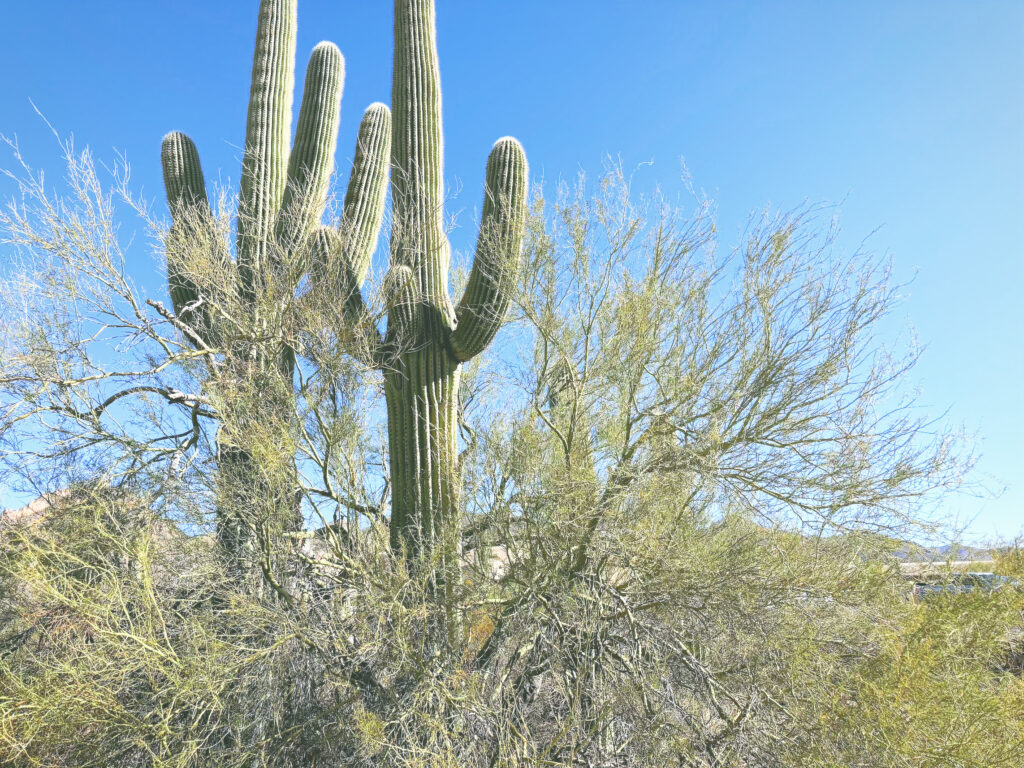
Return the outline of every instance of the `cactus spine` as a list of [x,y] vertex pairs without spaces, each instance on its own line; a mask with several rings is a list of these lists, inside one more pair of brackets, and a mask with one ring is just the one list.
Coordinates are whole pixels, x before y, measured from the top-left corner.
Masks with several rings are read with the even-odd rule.
[[[267,300],[267,293],[288,282],[273,279],[284,264],[308,263],[315,258],[318,242],[344,243],[347,280],[361,285],[380,229],[383,214],[391,125],[387,106],[372,104],[363,118],[340,231],[320,226],[334,162],[344,76],[344,59],[337,47],[326,41],[315,47],[309,60],[295,138],[289,152],[297,21],[297,0],[262,0],[260,4],[244,149],[235,261],[221,253],[235,279],[253,329],[274,327],[268,309],[281,303]],[[283,337],[275,352],[219,333],[217,297],[205,295],[198,284],[197,266],[189,260],[189,252],[212,241],[213,221],[196,146],[186,135],[175,131],[165,137],[162,149],[164,180],[173,222],[167,249],[168,278],[174,313],[194,346],[221,346],[229,375],[247,375],[250,388],[264,399],[259,408],[268,421],[289,419],[294,355]],[[294,488],[267,488],[254,458],[245,447],[221,443],[219,467],[223,487],[246,490],[247,497],[275,495],[285,517],[295,514]],[[221,539],[231,554],[242,557],[251,523],[237,518],[246,504],[237,500],[222,504],[218,522]],[[225,419],[252,418],[252,414],[232,414],[229,403]],[[330,279],[322,270],[313,272],[319,279]]]
[[392,196],[394,218],[391,240],[393,298],[388,320],[388,336],[404,339],[397,357],[385,371],[392,490],[391,545],[417,558],[431,557],[441,583],[451,586],[457,579],[459,556],[457,438],[458,389],[461,364],[478,354],[491,342],[507,311],[518,270],[525,214],[527,167],[525,155],[518,141],[507,137],[496,142],[487,163],[484,209],[476,254],[467,288],[457,308],[453,307],[448,284],[450,248],[444,229],[443,145],[441,119],[441,94],[433,0],[396,0],[394,26]]

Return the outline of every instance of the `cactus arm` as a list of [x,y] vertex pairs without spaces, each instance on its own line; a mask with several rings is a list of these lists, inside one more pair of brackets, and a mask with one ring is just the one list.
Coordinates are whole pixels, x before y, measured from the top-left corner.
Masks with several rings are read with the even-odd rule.
[[182,322],[198,331],[208,326],[206,312],[198,303],[199,291],[193,280],[188,277],[190,269],[187,263],[189,250],[210,234],[195,231],[213,221],[198,152],[194,143],[186,134],[173,132],[164,137],[161,149],[161,160],[165,189],[173,222],[166,249],[169,290],[174,311]]
[[448,292],[449,246],[444,232],[443,209],[443,156],[441,92],[436,41],[434,1],[430,0],[395,0],[395,52],[393,82],[394,125],[392,155],[392,197],[393,205],[392,258],[395,263],[413,267],[420,285],[422,300],[432,305],[428,332],[447,333],[454,324],[454,312]]
[[165,189],[172,216],[177,219],[184,208],[197,207],[209,212],[209,204],[199,156],[195,144],[186,134],[176,131],[167,134],[163,140],[161,150],[161,159]]
[[379,367],[378,353],[383,342],[374,320],[364,302],[356,276],[343,252],[343,237],[334,227],[320,226],[312,235],[312,276],[316,301],[325,302],[333,307],[337,301],[341,307],[341,315],[345,325],[351,333],[349,351],[361,361],[372,367]]
[[276,225],[277,242],[283,253],[293,249],[318,225],[323,214],[332,171],[340,118],[340,103],[344,80],[344,57],[335,45],[326,41],[318,44],[311,54],[305,77],[304,90],[293,147],[288,162],[287,180]]
[[390,110],[384,104],[374,103],[366,110],[359,129],[354,160],[343,207],[342,219],[337,231],[321,226],[314,237],[311,281],[317,290],[330,292],[332,296],[342,297],[343,311],[348,319],[355,317],[362,321],[362,312],[352,315],[348,306],[355,301],[364,307],[359,291],[364,283],[382,224],[387,187],[391,134]]
[[344,202],[341,229],[345,244],[346,260],[355,276],[357,288],[362,288],[381,229],[387,189],[392,124],[390,111],[386,105],[378,102],[368,107],[360,123],[352,169]]
[[297,19],[297,0],[261,0],[259,12],[247,121],[239,209],[237,254],[243,292],[251,293],[256,287],[256,278],[265,263],[276,217],[285,188],[288,163]]
[[487,162],[484,205],[475,259],[466,288],[457,308],[457,326],[451,338],[452,350],[459,361],[467,361],[481,352],[492,340],[503,322],[514,292],[520,264],[528,184],[528,169],[524,151],[517,140],[507,137],[496,142]]

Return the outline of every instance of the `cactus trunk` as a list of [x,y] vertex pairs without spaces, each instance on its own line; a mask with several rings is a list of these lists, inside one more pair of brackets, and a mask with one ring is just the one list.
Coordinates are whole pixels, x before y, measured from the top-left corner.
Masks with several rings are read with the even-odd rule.
[[461,365],[442,344],[428,342],[424,347],[403,354],[385,378],[392,491],[391,541],[394,548],[401,551],[415,563],[430,560],[430,572],[443,576],[435,581],[450,586],[458,582],[459,540],[457,528],[459,481],[457,463],[458,448],[457,425],[458,391]]

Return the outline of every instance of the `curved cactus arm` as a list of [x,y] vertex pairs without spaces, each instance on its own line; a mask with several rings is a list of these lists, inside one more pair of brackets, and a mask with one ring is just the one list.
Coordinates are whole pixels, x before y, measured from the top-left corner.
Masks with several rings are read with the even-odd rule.
[[362,288],[382,226],[387,187],[392,125],[390,109],[378,101],[368,107],[360,123],[352,169],[344,203],[340,230],[345,242],[346,259],[355,277],[357,287]]
[[237,251],[242,290],[250,294],[256,288],[256,279],[266,258],[286,182],[289,148],[297,22],[297,0],[261,0],[260,4],[248,111],[239,207]]
[[466,288],[457,308],[457,326],[451,337],[451,345],[457,360],[467,361],[481,352],[492,340],[503,322],[514,292],[520,264],[528,184],[528,166],[523,148],[515,138],[506,137],[495,143],[487,162],[484,203],[475,259]]
[[198,152],[193,141],[185,133],[171,132],[164,137],[161,149],[161,161],[165,188],[173,223],[168,239],[166,253],[169,290],[174,311],[180,321],[199,333],[208,328],[208,318],[205,307],[200,304],[199,289],[189,276],[196,268],[193,252],[197,248],[215,246],[210,237],[213,233],[212,216]]
[[450,326],[454,321],[448,289],[449,247],[444,231],[443,210],[443,152],[440,79],[436,42],[434,0],[395,0],[393,94],[394,125],[392,155],[392,193],[393,211],[391,256],[394,263],[415,268],[423,299],[434,305]]
[[344,57],[333,43],[325,41],[318,44],[311,54],[305,77],[304,90],[293,147],[289,158],[287,180],[277,218],[276,231],[277,241],[282,253],[295,248],[320,222],[326,202],[340,122],[340,104],[344,81]]
[[373,317],[365,304],[356,275],[344,254],[343,238],[337,230],[328,226],[319,226],[311,238],[312,267],[315,295],[318,302],[325,301],[332,306],[337,302],[341,304],[341,315],[345,324],[351,332],[351,339],[354,343],[349,346],[349,351],[356,357],[371,367],[378,367],[378,354],[383,340]]

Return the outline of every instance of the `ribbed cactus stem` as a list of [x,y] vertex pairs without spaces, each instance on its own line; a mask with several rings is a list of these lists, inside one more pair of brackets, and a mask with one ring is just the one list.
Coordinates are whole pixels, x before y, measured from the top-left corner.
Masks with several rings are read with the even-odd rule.
[[[438,580],[454,587],[451,579],[458,568],[458,542],[456,529],[459,493],[457,466],[457,404],[460,367],[445,347],[435,344],[419,345],[411,341],[411,333],[388,333],[406,341],[403,353],[385,375],[385,393],[388,406],[390,463],[392,484],[391,541],[393,548],[416,560],[438,555],[444,575]],[[408,305],[398,300],[395,304],[397,318],[389,321],[389,328],[401,328]],[[412,330],[421,331],[417,322]]]
[[409,267],[402,265],[395,265],[386,274],[382,288],[388,308],[388,328],[386,341],[400,350],[418,342],[420,312],[418,291],[414,273]]
[[528,172],[525,154],[519,142],[510,136],[496,142],[487,162],[484,203],[475,259],[465,291],[457,309],[457,326],[451,341],[456,357],[462,361],[470,360],[489,345],[502,324],[515,291],[521,256],[522,239],[525,221]]
[[393,78],[394,131],[392,154],[392,191],[394,218],[392,240],[392,259],[416,269],[423,299],[433,306],[426,325],[430,333],[443,333],[454,326],[454,312],[448,290],[450,251],[444,229],[443,208],[444,197],[441,87],[437,51],[434,0],[395,0],[395,48]]
[[380,233],[385,205],[391,144],[391,112],[383,103],[373,103],[364,113],[358,133],[353,163],[338,230],[327,232],[324,226],[318,234],[313,248],[312,281],[322,294],[358,298],[362,307],[359,291],[364,283]]
[[275,222],[287,180],[297,23],[297,0],[261,0],[259,11],[243,160],[238,228],[238,263],[243,290],[251,293],[256,287],[257,279],[270,250]]
[[193,249],[210,245],[210,209],[198,152],[194,143],[186,134],[173,132],[164,137],[161,149],[161,161],[166,194],[174,222],[168,239],[167,260],[169,291],[174,312],[182,322],[201,337],[208,325],[205,309],[199,305],[199,291],[191,275],[196,266],[190,263]]
[[363,285],[380,232],[387,190],[388,171],[391,149],[392,120],[389,108],[378,101],[368,107],[360,123],[351,174],[344,202],[341,229],[346,242],[345,255],[360,289]]
[[198,151],[194,143],[186,134],[176,131],[167,134],[162,141],[161,154],[163,176],[169,207],[173,216],[177,218],[183,208],[208,207],[208,199]]
[[294,247],[319,224],[326,202],[329,183],[333,168],[340,118],[340,105],[344,81],[344,59],[335,44],[324,41],[314,48],[307,67],[303,95],[294,142],[289,159],[287,181],[278,215],[276,233],[279,247],[283,253]]

